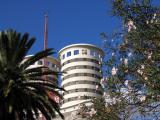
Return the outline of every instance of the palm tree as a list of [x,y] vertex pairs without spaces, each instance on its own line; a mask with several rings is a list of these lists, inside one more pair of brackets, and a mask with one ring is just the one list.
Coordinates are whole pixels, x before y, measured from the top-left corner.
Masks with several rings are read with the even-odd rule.
[[48,96],[47,92],[49,91],[60,97],[61,97],[55,89],[62,89],[57,87],[53,81],[53,83],[50,81],[46,81],[44,78],[45,75],[53,74],[57,74],[57,73],[48,69],[44,67],[28,68],[29,66],[33,64],[37,61],[50,55],[53,53],[53,49],[47,49],[43,51],[39,52],[25,61],[24,60],[25,57],[35,41],[35,39],[33,38],[29,38],[29,34],[26,33],[23,35],[13,30],[6,30],[8,31],[4,31],[0,32],[0,120],[34,120],[38,119],[40,113],[42,113],[44,117],[48,120],[51,120],[54,116],[55,118],[55,112],[56,110],[63,119],[63,115],[60,112],[59,105],[52,99]]

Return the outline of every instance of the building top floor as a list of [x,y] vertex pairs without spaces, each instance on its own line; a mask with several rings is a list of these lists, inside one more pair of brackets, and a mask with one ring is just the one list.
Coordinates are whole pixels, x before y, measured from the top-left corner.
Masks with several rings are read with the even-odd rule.
[[99,58],[103,58],[104,56],[104,51],[100,48],[96,46],[91,44],[86,44],[82,43],[80,44],[75,44],[69,45],[63,48],[59,51],[59,59],[64,60],[62,59],[69,58],[70,56],[81,55],[85,55],[94,57]]
[[[45,65],[46,66],[53,70],[59,71],[60,67],[60,62],[56,59],[51,56],[49,56],[43,59],[41,59],[36,62],[32,65],[29,67],[43,66]],[[24,60],[25,62],[25,59],[28,59],[34,55],[27,55]]]

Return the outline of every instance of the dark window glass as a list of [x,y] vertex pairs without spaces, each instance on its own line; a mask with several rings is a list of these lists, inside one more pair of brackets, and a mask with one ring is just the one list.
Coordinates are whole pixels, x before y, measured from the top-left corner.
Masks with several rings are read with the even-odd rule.
[[79,50],[74,50],[74,55],[78,55],[79,54]]
[[40,59],[38,62],[38,65],[42,65],[43,63]]
[[75,92],[78,92],[78,89],[75,89]]
[[52,63],[52,68],[56,67],[55,64]]
[[67,52],[67,57],[71,56],[71,52]]
[[63,54],[62,59],[65,59],[65,54]]

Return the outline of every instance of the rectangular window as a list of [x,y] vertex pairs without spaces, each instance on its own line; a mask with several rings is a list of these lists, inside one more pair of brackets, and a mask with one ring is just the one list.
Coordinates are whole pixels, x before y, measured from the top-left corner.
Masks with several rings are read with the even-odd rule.
[[62,57],[62,59],[65,59],[65,54],[63,54]]
[[52,63],[52,68],[55,68],[56,67],[55,64]]
[[38,65],[42,65],[43,63],[40,59],[38,62]]
[[87,55],[87,50],[86,49],[84,50],[83,48],[82,53],[82,55]]
[[78,89],[75,89],[75,92],[78,92]]
[[85,66],[84,64],[84,68],[87,68],[86,64]]
[[85,88],[84,91],[87,92],[87,90],[89,89]]
[[93,57],[95,53],[92,49],[90,52],[91,57],[92,55]]
[[71,52],[67,52],[67,57],[71,56]]
[[74,50],[74,55],[78,55],[79,54],[79,50]]

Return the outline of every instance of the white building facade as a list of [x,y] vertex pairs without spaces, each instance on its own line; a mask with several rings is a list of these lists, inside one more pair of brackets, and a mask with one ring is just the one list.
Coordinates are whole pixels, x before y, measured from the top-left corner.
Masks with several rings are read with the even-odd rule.
[[61,86],[68,92],[63,92],[63,96],[64,98],[62,102],[61,111],[62,113],[66,113],[71,112],[77,110],[79,106],[83,103],[87,104],[85,105],[89,105],[91,104],[90,100],[94,98],[101,97],[103,94],[102,89],[100,85],[100,81],[102,77],[101,69],[102,61],[104,54],[103,50],[93,45],[89,44],[72,44],[74,45],[70,45],[63,48],[59,51],[59,56],[61,63],[61,72],[62,70],[63,74],[61,77],[62,81]]

